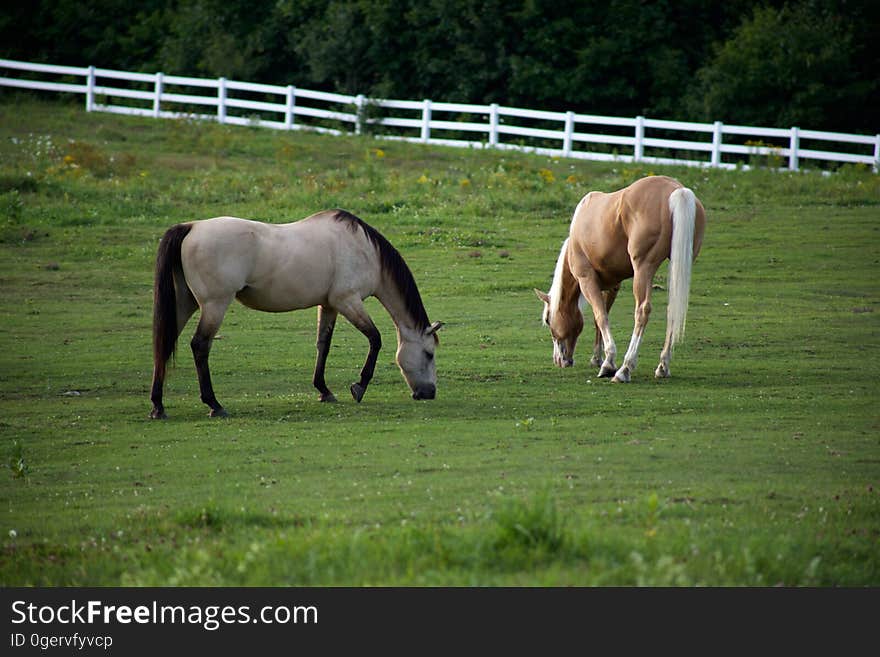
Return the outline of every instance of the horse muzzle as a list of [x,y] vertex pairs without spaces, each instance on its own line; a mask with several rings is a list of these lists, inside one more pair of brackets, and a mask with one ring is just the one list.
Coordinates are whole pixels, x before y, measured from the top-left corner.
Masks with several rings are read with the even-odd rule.
[[573,355],[573,349],[570,350],[558,342],[554,341],[553,358],[555,365],[561,368],[565,368],[573,366],[574,362]]
[[433,385],[428,385],[426,386],[420,386],[415,389],[412,394],[412,398],[415,400],[427,400],[434,399],[436,395],[436,387]]

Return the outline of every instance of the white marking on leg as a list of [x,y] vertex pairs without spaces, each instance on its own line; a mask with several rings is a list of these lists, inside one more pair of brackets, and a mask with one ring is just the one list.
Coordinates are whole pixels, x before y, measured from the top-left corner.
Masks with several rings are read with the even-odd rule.
[[655,378],[666,378],[670,376],[671,344],[671,332],[667,337],[666,342],[660,356],[660,361],[655,371]]
[[617,354],[617,350],[616,345],[610,331],[610,327],[606,324],[602,329],[602,339],[604,343],[604,350],[605,358],[601,366],[599,376],[609,376],[616,371],[615,361]]
[[642,334],[637,330],[633,332],[629,346],[624,358],[624,362],[623,367],[629,369],[630,372],[634,371],[637,364],[638,356],[638,352],[642,338]]
[[630,378],[636,367],[638,358],[638,351],[642,337],[642,334],[636,329],[633,334],[622,365],[615,375],[613,381],[618,382],[629,382]]

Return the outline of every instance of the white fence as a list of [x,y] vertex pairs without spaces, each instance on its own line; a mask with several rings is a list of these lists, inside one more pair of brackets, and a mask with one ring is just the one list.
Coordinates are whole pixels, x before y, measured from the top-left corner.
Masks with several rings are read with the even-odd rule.
[[[84,94],[86,110],[166,118],[190,117],[240,125],[259,126],[285,130],[305,129],[336,134],[369,132],[374,137],[442,145],[522,150],[547,155],[583,159],[735,168],[756,161],[797,171],[803,160],[865,164],[877,171],[880,164],[880,135],[859,135],[788,128],[784,129],[660,120],[642,117],[620,118],[565,112],[553,112],[500,106],[421,101],[373,99],[296,88],[218,79],[209,79],[127,72],[91,67],[56,66],[0,59],[0,86]],[[200,108],[211,108],[210,115]]]

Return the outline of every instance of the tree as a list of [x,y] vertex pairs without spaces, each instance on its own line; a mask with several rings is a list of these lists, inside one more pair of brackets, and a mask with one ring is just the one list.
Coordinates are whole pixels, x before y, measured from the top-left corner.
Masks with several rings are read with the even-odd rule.
[[90,0],[8,0],[0,18],[0,57],[63,64],[233,79],[312,88],[378,97],[509,105],[597,114],[711,121],[852,131],[880,129],[880,49],[873,45],[880,30],[880,3],[875,0],[643,0]]
[[694,118],[752,125],[791,126],[795,125],[817,129],[851,130],[858,127],[876,130],[878,126],[876,100],[878,87],[875,68],[873,74],[866,72],[864,58],[870,55],[858,37],[857,12],[846,14],[828,8],[831,3],[803,2],[779,8],[758,7],[717,51],[711,61],[698,72],[698,82],[692,95],[691,112]]

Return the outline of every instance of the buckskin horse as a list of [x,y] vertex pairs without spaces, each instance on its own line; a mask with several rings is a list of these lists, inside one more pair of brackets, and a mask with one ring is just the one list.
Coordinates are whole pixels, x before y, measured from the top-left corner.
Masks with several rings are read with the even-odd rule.
[[[701,248],[706,222],[704,207],[693,192],[674,179],[664,176],[649,176],[613,193],[593,191],[584,196],[575,209],[568,236],[558,256],[551,288],[547,294],[535,288],[535,292],[544,305],[542,319],[551,332],[554,363],[561,367],[573,366],[575,346],[584,324],[581,306],[584,300],[591,306],[596,330],[591,364],[600,367],[598,377],[613,377],[613,382],[629,382],[637,364],[639,346],[652,309],[650,298],[654,275],[663,261],[669,258],[667,322],[666,337],[655,376],[659,378],[669,377],[671,353],[684,334],[693,262]],[[621,367],[615,365],[617,350],[610,328],[608,315],[623,280],[633,278],[633,292],[635,299],[634,330]]]
[[435,351],[441,322],[430,323],[413,275],[401,255],[378,231],[354,215],[342,210],[327,210],[293,223],[272,224],[231,217],[220,217],[174,225],[162,237],[157,254],[154,291],[153,332],[154,367],[151,394],[152,408],[150,417],[164,420],[163,387],[167,363],[175,349],[177,340],[194,311],[200,308],[200,318],[191,343],[202,401],[209,406],[212,418],[228,414],[214,394],[208,363],[209,351],[229,305],[234,298],[253,310],[283,312],[318,306],[317,353],[313,382],[324,402],[337,401],[325,383],[324,369],[337,316],[341,314],[367,337],[370,347],[358,381],[349,387],[354,400],[360,402],[372,377],[382,339],[362,300],[375,295],[396,324],[398,343],[396,361],[415,399],[434,399],[436,392]]

